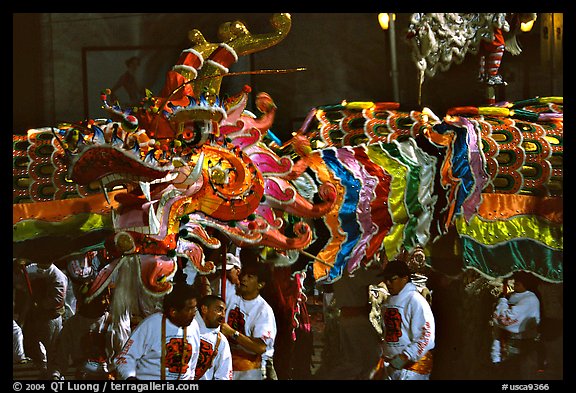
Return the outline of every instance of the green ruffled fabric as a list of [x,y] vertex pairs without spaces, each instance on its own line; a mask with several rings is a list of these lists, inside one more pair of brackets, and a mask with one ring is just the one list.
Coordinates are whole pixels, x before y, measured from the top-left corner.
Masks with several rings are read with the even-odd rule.
[[479,243],[468,237],[462,237],[462,252],[464,267],[474,269],[486,276],[493,278],[509,276],[513,271],[524,270],[532,272],[545,281],[558,283],[563,281],[563,250],[554,249],[531,239],[514,239],[495,245],[486,245]]
[[80,236],[92,231],[105,230],[113,230],[112,218],[111,214],[84,213],[72,216],[60,222],[51,222],[32,219],[19,222],[13,225],[13,242],[20,242],[42,237],[57,236],[65,236],[73,238],[76,235]]

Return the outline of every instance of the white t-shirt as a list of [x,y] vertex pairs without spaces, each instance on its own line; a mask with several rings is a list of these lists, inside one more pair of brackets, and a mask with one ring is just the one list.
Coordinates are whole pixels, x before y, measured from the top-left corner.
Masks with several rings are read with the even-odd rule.
[[[273,350],[274,346],[274,342],[277,331],[276,323],[273,310],[270,305],[259,295],[254,299],[250,300],[244,300],[241,296],[234,294],[227,303],[226,322],[233,328],[243,334],[250,337],[262,339],[266,345],[267,351]],[[256,372],[255,370],[242,371],[234,370],[234,379],[240,379],[244,377],[243,373],[250,373],[250,379],[262,379],[262,374],[259,366]],[[239,345],[232,341],[230,343],[232,352],[244,352],[251,353]]]
[[184,329],[173,324],[170,320],[166,319],[166,342],[161,344],[162,319],[163,313],[155,313],[145,318],[135,329],[123,347],[121,352],[115,359],[115,366],[121,380],[133,376],[142,380],[159,380],[161,376],[160,367],[161,361],[162,345],[165,345],[166,380],[190,380],[194,378],[196,365],[198,360],[200,347],[200,333],[198,324],[195,319],[186,329],[186,347],[182,351]]
[[[233,376],[232,365],[232,357],[229,343],[225,335],[220,332],[220,327],[212,328],[207,327],[199,312],[195,317],[200,331],[200,353],[197,364],[197,372],[206,368],[205,373],[198,379],[203,380],[231,380]],[[218,338],[220,335],[220,341],[218,345],[216,357],[213,356],[214,351]],[[211,366],[208,364],[211,360]]]
[[538,331],[538,326],[540,323],[540,303],[538,298],[532,291],[525,291],[520,293],[516,292],[512,293],[509,299],[504,297],[500,298],[493,314],[493,320],[497,326],[506,330],[512,333],[522,334],[522,338],[536,338]]
[[[236,285],[231,282],[227,278],[226,283],[226,289],[225,298],[226,304],[228,304],[231,299],[235,294],[236,296]],[[213,293],[219,296],[222,296],[220,289],[221,283],[221,278],[219,277],[215,279],[210,283]]]
[[383,348],[385,357],[391,358],[403,352],[408,356],[410,361],[416,362],[435,346],[435,320],[429,304],[419,292],[415,284],[409,281],[398,294],[388,297],[382,306],[383,318],[384,343]]

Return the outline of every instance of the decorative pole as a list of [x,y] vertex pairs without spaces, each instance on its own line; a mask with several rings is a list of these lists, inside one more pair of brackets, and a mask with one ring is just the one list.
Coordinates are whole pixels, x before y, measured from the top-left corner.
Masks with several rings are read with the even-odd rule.
[[398,78],[397,55],[396,43],[395,28],[395,14],[392,14],[392,16],[390,19],[390,33],[389,37],[390,41],[391,69],[391,75],[393,87],[393,100],[396,102],[400,102],[399,91]]
[[227,242],[223,241],[222,244],[221,262],[222,266],[221,276],[220,295],[222,299],[226,300],[226,275],[227,269],[226,271],[227,259],[227,250],[228,252]]
[[395,31],[395,14],[381,13],[378,16],[379,24],[383,30],[390,30],[389,37],[390,47],[391,74],[393,93],[393,100],[396,102],[400,102],[399,93],[398,76],[397,57],[397,53]]

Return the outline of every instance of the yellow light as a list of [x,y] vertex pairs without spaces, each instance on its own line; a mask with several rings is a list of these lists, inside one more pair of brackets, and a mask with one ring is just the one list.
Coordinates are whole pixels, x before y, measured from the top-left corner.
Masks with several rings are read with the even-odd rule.
[[380,25],[383,30],[387,30],[389,27],[390,15],[392,16],[392,20],[395,21],[396,20],[396,16],[393,12],[392,14],[386,13],[379,13],[378,16],[378,20]]
[[524,32],[529,32],[532,28],[535,20],[533,20],[526,22],[522,22],[521,25],[521,31]]
[[379,13],[378,16],[378,20],[380,25],[383,30],[388,30],[389,26],[389,20],[390,18],[388,13]]

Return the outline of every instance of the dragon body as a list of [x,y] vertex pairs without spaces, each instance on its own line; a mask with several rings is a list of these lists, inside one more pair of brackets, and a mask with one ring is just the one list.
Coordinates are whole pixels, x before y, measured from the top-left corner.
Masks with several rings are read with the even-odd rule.
[[111,117],[30,130],[26,135],[13,137],[13,254],[33,260],[74,258],[94,250],[105,250],[108,258],[88,292],[89,299],[98,295],[115,274],[132,280],[121,292],[125,298],[135,297],[131,287],[156,299],[169,291],[180,260],[190,264],[199,275],[214,272],[217,261],[206,260],[206,250],[219,249],[224,238],[240,247],[263,248],[275,263],[293,265],[293,271],[302,271],[312,262],[315,280],[329,283],[383,258],[392,259],[405,252],[424,250],[430,264],[438,254],[433,245],[455,232],[463,268],[472,268],[489,277],[504,277],[519,269],[531,271],[546,281],[562,282],[563,109],[561,97],[538,98],[494,107],[454,107],[442,120],[429,111],[401,111],[398,103],[347,102],[314,108],[291,140],[281,145],[268,141],[277,106],[265,92],[257,95],[255,101],[260,117],[246,110],[250,88],[222,100],[219,95],[220,83],[239,56],[266,49],[280,42],[290,29],[290,16],[282,13],[272,17],[273,32],[254,36],[239,22],[224,24],[219,31],[222,43],[208,43],[196,29],[188,34],[193,46],[183,51],[175,66],[167,73],[165,87],[157,97],[149,92],[137,108],[124,109],[117,103],[109,103],[106,91],[102,95],[103,106]]

